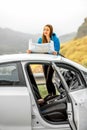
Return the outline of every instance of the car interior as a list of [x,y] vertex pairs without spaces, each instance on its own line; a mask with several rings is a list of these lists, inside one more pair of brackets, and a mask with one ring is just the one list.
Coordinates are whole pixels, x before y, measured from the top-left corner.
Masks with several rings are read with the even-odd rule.
[[[31,86],[33,94],[37,103],[37,105],[39,109],[41,115],[45,120],[56,123],[61,122],[65,123],[68,122],[67,111],[67,103],[69,100],[68,98],[65,90],[60,79],[60,76],[59,78],[54,70],[54,72],[53,76],[52,81],[54,84],[56,91],[56,95],[51,96],[47,93],[48,94],[44,97],[42,97],[39,87],[39,86],[43,86],[43,88],[46,88],[46,82],[39,84],[37,83],[37,79],[34,74],[35,73],[32,68],[32,65],[34,64],[28,64],[27,66],[27,70]],[[74,71],[70,70],[69,70],[65,68],[60,67],[60,71],[64,78],[71,92],[71,88],[73,91],[73,89],[77,89],[80,84],[80,82],[77,75],[76,75]],[[42,98],[44,99],[44,103],[42,104],[38,104],[38,99],[41,99]],[[43,66],[43,64],[39,64],[37,65]],[[40,73],[43,73],[43,69],[42,72]],[[45,79],[44,76],[43,78]]]

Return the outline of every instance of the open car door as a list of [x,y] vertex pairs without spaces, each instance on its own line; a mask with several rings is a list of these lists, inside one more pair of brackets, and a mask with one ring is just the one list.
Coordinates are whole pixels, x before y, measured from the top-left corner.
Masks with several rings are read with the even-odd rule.
[[71,120],[70,113],[72,113],[73,115],[75,124],[76,124],[77,130],[87,130],[87,87],[86,89],[82,89],[77,91],[71,92],[70,91],[69,95],[72,101],[73,111],[73,113],[72,112],[70,108],[70,104],[68,104],[68,111],[69,119],[70,123],[72,119]]
[[70,126],[72,129],[73,130],[87,130],[87,120],[86,122],[87,118],[87,88],[76,90],[72,92],[69,92],[69,88],[64,78],[61,73],[59,68],[57,67],[55,63],[52,63],[52,65],[57,74],[58,78],[60,77],[60,79],[62,83],[64,90],[65,88],[66,95],[68,100],[67,101],[67,114],[70,125]]

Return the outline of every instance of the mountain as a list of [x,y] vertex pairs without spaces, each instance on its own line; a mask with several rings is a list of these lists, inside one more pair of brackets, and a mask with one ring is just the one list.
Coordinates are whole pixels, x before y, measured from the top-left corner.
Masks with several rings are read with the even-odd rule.
[[76,38],[80,38],[86,36],[87,36],[87,18],[85,18],[84,21],[78,29],[77,33]]
[[[12,30],[13,29],[5,28],[0,28],[0,54],[4,54],[19,53],[25,53],[28,48],[29,39],[32,39],[32,42],[37,42],[38,38],[41,37],[41,34],[32,34],[24,33]],[[77,33],[69,33],[71,34],[67,34],[59,37],[61,43],[68,41],[74,38],[76,34]]]
[[65,43],[66,44],[61,44],[61,48],[60,53],[65,56],[65,57],[74,61],[78,63],[83,65],[83,66],[87,67],[87,36],[84,37],[76,39],[74,39]]
[[76,37],[76,32],[71,32],[73,33],[66,34],[59,37],[59,38],[62,44],[63,43],[64,43],[73,39]]
[[24,33],[16,31],[6,28],[4,29],[0,28],[0,54],[4,54],[17,53],[22,53],[26,52],[26,51],[28,47],[29,38],[30,40],[31,38],[33,42],[36,42],[38,37],[40,37],[40,34],[34,34],[36,35]]

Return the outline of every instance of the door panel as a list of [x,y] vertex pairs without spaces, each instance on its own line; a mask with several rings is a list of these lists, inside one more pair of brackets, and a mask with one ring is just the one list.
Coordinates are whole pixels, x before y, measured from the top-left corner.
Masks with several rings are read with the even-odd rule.
[[14,130],[14,129],[17,130],[31,130],[31,103],[28,91],[26,87],[0,87],[0,129],[3,130],[11,130],[9,129]]
[[78,130],[87,130],[87,89],[83,89],[81,90],[75,91],[70,93],[70,96],[72,100],[73,105],[74,119],[77,129]]

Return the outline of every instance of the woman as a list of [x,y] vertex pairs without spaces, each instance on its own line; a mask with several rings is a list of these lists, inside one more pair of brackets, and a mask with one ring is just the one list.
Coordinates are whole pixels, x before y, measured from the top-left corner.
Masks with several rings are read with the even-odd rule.
[[[49,43],[53,42],[54,43],[54,47],[55,51],[52,52],[52,54],[57,55],[59,53],[60,47],[60,43],[59,38],[55,35],[57,34],[53,33],[53,29],[52,25],[48,24],[44,26],[43,31],[42,38],[39,38],[38,40],[38,44],[42,44],[40,43],[44,44],[45,43]],[[27,50],[27,53],[31,53],[32,51],[31,50]]]
[[[57,55],[59,53],[60,47],[60,43],[59,38],[55,35],[57,34],[53,33],[53,29],[52,25],[48,24],[44,26],[43,31],[42,38],[39,38],[38,40],[38,44],[53,43],[54,43],[54,51],[52,53],[53,55]],[[47,65],[43,65],[43,69],[46,81],[47,88],[48,92],[48,94],[53,95],[57,94],[56,93],[55,87],[53,83],[52,84],[52,80],[53,72],[54,72],[51,66]],[[27,50],[27,53],[31,53],[32,51],[31,50]]]
[[41,43],[45,44],[43,43],[49,43],[53,42],[54,43],[54,47],[55,51],[51,52],[55,55],[58,54],[60,49],[60,42],[58,38],[54,32],[53,34],[53,29],[52,25],[48,24],[44,26],[42,38],[39,38],[38,43],[40,44]]
[[[58,38],[54,32],[53,34],[53,29],[52,25],[48,24],[44,26],[42,38],[39,38],[38,43],[40,44],[41,43],[45,44],[43,43],[52,43],[53,42],[54,43],[54,47],[55,51],[52,52],[52,54],[57,55],[59,53],[60,47],[60,42]],[[56,92],[53,82],[52,84],[52,80],[53,72],[54,72],[51,66],[47,65],[44,65],[43,68],[45,76],[46,82],[48,93],[48,94],[53,95],[57,94],[56,93]]]

